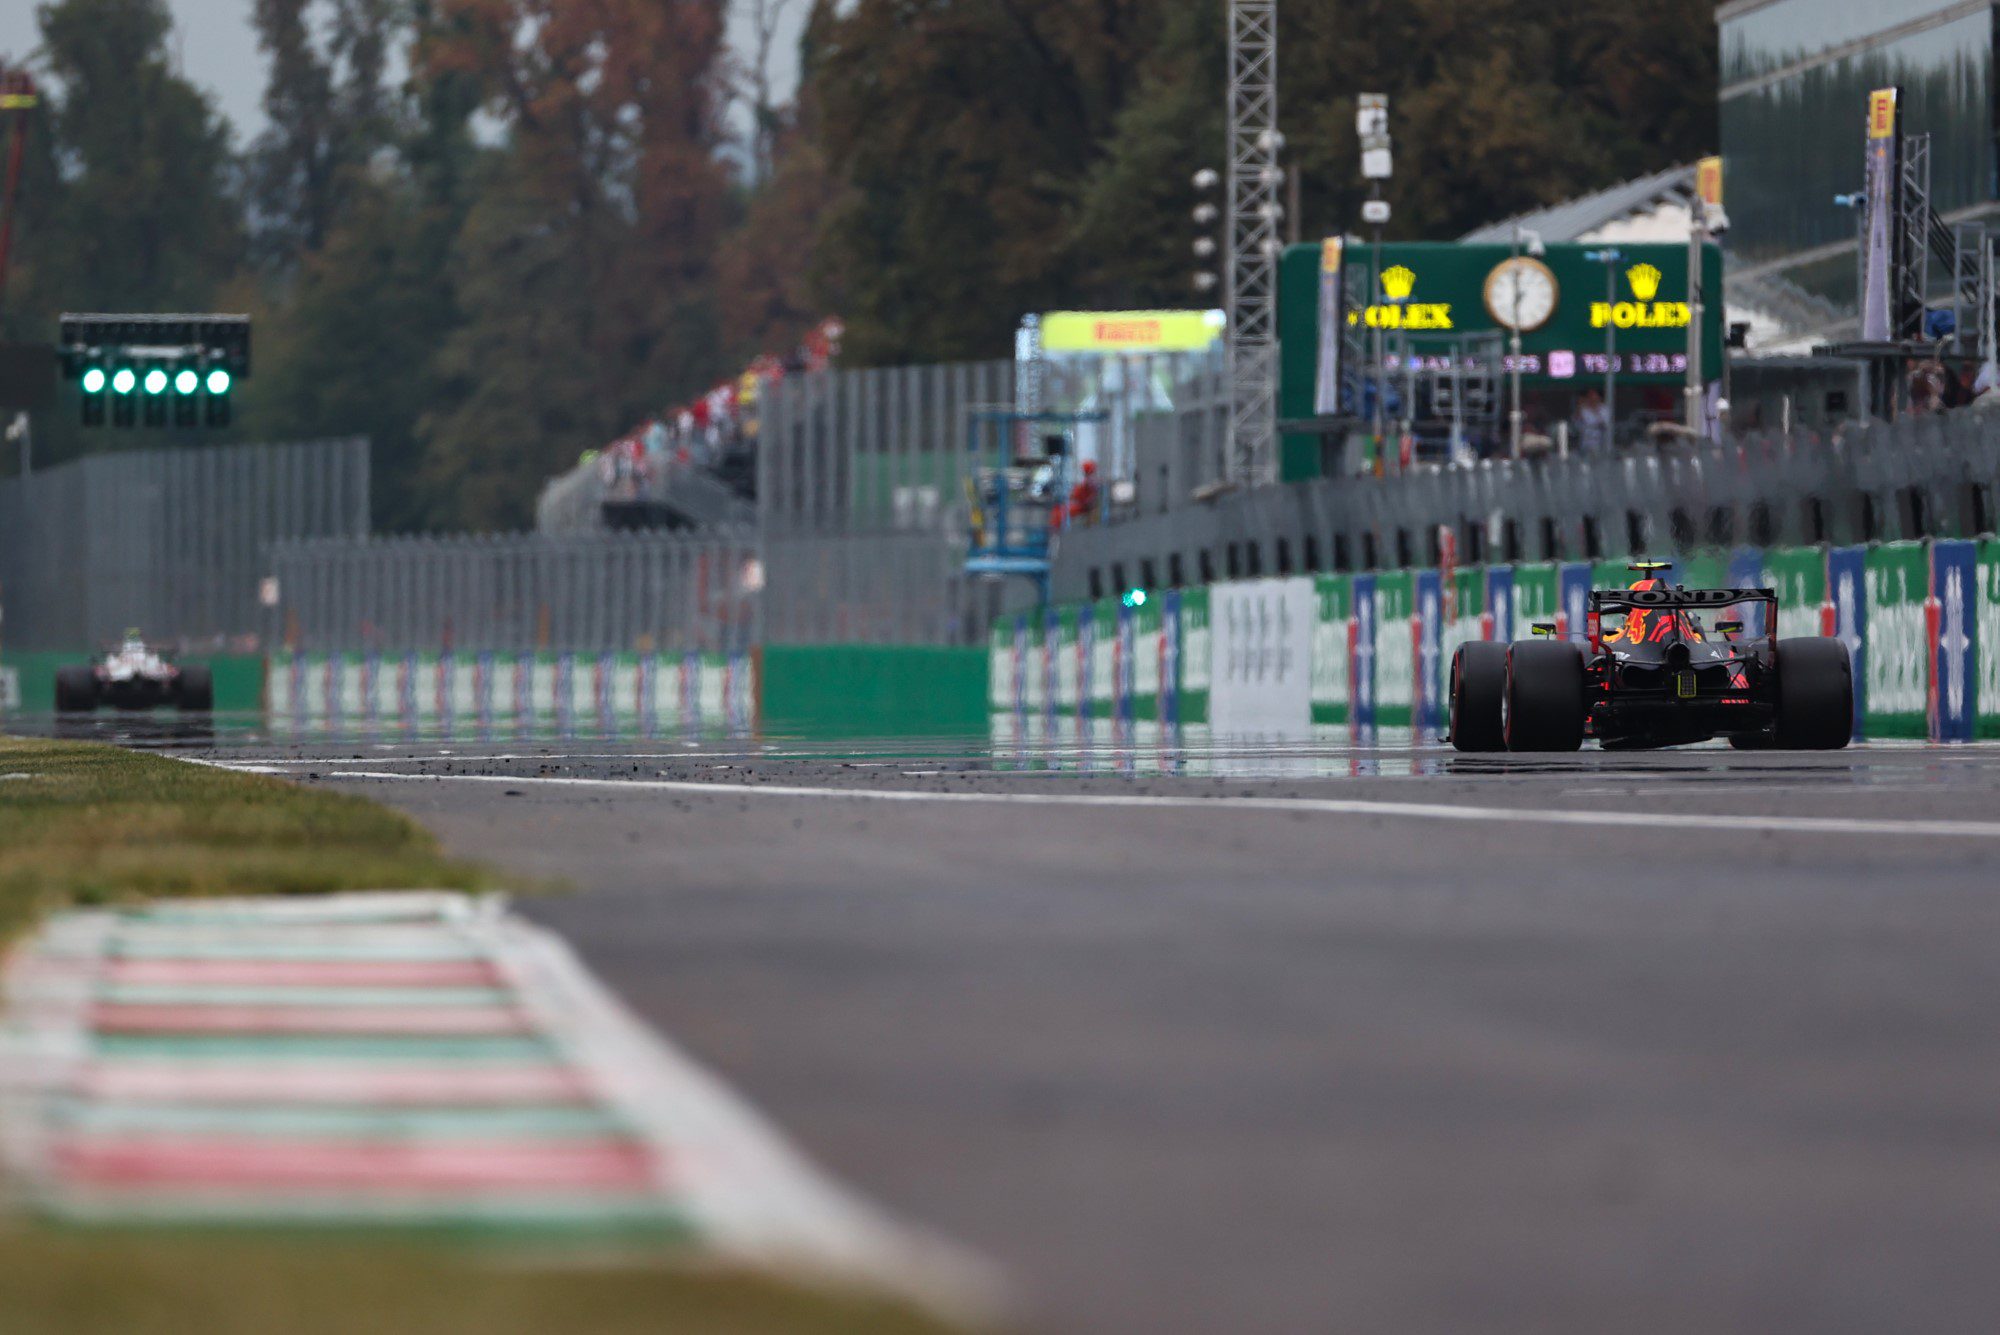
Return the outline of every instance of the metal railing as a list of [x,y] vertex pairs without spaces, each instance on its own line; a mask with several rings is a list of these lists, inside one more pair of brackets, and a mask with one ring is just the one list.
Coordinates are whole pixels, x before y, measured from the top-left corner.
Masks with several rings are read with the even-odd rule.
[[563,539],[539,535],[390,537],[274,544],[268,556],[282,595],[271,629],[274,643],[302,652],[409,651],[737,652],[761,641],[759,592],[765,580],[757,543],[748,532],[693,535],[646,533]]
[[0,608],[4,608],[3,644],[11,650],[77,650],[112,639],[128,627],[189,649],[254,648],[263,625],[258,596],[266,543],[284,539],[363,535],[369,528],[369,443],[358,438],[317,442],[104,453],[0,482]]

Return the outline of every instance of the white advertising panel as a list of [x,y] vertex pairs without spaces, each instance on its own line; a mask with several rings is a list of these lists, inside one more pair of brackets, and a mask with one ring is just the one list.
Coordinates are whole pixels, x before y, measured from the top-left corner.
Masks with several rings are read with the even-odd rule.
[[1287,578],[1218,585],[1211,590],[1210,719],[1216,733],[1281,733],[1303,736],[1310,731],[1312,688],[1312,636],[1317,617],[1314,583],[1310,578]]

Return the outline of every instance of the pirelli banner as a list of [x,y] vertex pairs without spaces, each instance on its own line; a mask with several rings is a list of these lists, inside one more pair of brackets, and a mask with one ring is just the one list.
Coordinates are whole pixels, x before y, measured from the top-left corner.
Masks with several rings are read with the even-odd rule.
[[[1329,575],[1235,582],[1153,596],[1136,608],[1113,603],[1034,614],[1007,623],[993,633],[989,699],[999,729],[1010,715],[1058,720],[1085,740],[1099,727],[1205,727],[1218,735],[1346,737],[1374,744],[1436,740],[1444,734],[1451,655],[1463,641],[1524,639],[1536,623],[1553,623],[1559,635],[1580,635],[1588,592],[1631,582],[1624,562],[1531,564]],[[1686,557],[1666,575],[1692,587],[1772,587],[1779,593],[1779,636],[1831,635],[1846,643],[1855,665],[1856,737],[1955,740],[2000,737],[2000,543],[1985,540],[1882,544],[1863,548],[1744,549]]]

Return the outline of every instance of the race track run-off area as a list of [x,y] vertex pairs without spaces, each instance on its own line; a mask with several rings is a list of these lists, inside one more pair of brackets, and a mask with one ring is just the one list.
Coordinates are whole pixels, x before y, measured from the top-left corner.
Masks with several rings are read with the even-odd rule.
[[836,1179],[998,1264],[1025,1327],[1059,1332],[1981,1330],[2000,1301],[1990,1242],[2000,1221],[2000,1164],[1989,1113],[2000,1099],[1999,749],[1879,743],[1838,752],[1459,757],[1441,748],[1213,740],[1174,754],[1059,743],[427,742],[379,738],[246,740],[195,754],[371,796],[413,814],[458,852],[574,887],[517,907],[568,942],[623,1001],[746,1097]]

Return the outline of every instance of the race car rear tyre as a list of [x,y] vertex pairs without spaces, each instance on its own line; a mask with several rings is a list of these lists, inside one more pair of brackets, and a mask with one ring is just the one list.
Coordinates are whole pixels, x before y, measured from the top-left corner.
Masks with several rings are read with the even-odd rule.
[[1505,716],[1505,741],[1510,752],[1574,752],[1582,746],[1585,722],[1585,670],[1582,650],[1574,644],[1536,640],[1515,642],[1509,650]]
[[1507,749],[1503,727],[1503,704],[1507,675],[1507,646],[1497,642],[1473,641],[1460,645],[1452,660],[1449,705],[1449,740],[1461,752],[1497,752]]
[[1852,662],[1846,646],[1838,639],[1818,637],[1780,640],[1777,656],[1776,746],[1791,750],[1832,750],[1847,747],[1853,733],[1853,699]]
[[55,706],[58,713],[89,712],[95,710],[98,706],[96,677],[90,668],[70,666],[58,668],[55,686]]
[[211,670],[205,666],[185,666],[180,669],[176,690],[176,705],[183,711],[209,712],[213,710],[213,691]]
[[1728,739],[1732,749],[1747,751],[1769,750],[1775,748],[1777,744],[1774,733],[1766,731],[1755,733],[1732,734]]

